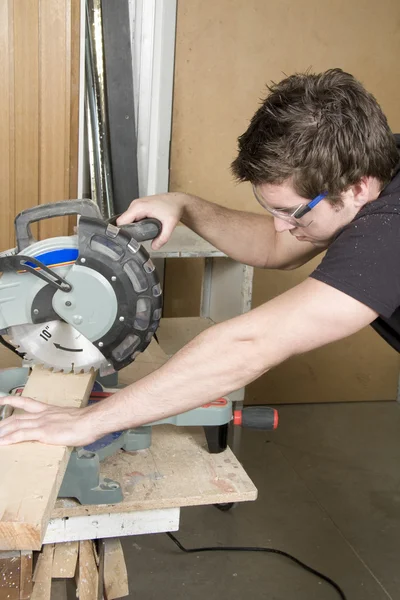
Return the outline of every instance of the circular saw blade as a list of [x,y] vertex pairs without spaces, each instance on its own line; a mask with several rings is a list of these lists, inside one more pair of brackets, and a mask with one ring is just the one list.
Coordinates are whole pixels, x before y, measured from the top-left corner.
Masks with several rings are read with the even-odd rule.
[[47,323],[33,324],[27,324],[12,326],[8,331],[12,342],[20,351],[25,353],[24,359],[34,364],[39,364],[55,371],[73,372],[77,373],[88,371],[92,368],[100,370],[108,365],[107,360],[95,346],[72,326],[64,322],[55,320]]

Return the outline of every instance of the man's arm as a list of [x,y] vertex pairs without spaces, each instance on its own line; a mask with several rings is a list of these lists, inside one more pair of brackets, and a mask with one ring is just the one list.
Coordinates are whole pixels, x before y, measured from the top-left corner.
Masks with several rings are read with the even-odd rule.
[[158,250],[169,238],[176,225],[180,221],[236,261],[260,268],[281,269],[295,268],[307,262],[323,250],[307,242],[301,242],[292,237],[288,231],[277,233],[275,229],[273,219],[268,216],[230,209],[191,195],[179,193],[170,193],[138,199],[132,202],[129,208],[118,220],[118,226],[149,217],[158,218],[162,223],[162,232],[158,239],[153,242],[153,248]]
[[0,426],[0,443],[11,443],[33,439],[48,443],[79,445],[88,443],[109,432],[138,426],[200,406],[247,384],[291,356],[300,354],[348,336],[372,322],[378,316],[373,310],[338,290],[316,280],[309,278],[298,286],[254,310],[208,329],[189,343],[158,370],[93,407],[73,411],[46,409],[35,401],[15,398],[11,403],[36,414],[12,418]]

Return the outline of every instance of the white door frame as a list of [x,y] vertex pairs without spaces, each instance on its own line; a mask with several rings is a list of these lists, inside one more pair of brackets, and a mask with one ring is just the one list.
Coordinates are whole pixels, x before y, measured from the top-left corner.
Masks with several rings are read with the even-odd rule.
[[[132,51],[133,59],[133,73],[138,165],[139,195],[144,196],[168,191],[169,181],[170,143],[171,134],[176,22],[177,0],[129,0]],[[81,0],[81,20],[80,37],[81,45],[79,122],[78,197],[90,195],[88,187],[88,155],[85,120],[85,0]]]
[[169,164],[172,112],[177,0],[130,0],[131,22],[131,30],[133,34],[133,72],[138,152],[139,196],[149,195],[168,191],[169,181]]

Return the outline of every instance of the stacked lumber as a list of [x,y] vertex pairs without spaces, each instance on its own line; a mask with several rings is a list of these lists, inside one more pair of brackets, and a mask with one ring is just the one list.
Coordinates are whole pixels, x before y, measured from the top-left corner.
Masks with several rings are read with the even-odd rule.
[[73,580],[73,584],[76,588],[76,597],[82,600],[96,600],[100,598],[107,600],[113,600],[125,597],[129,595],[127,571],[121,543],[118,537],[96,541],[88,540],[55,544],[45,544],[40,552],[13,551],[0,553],[0,600],[51,600],[52,584],[55,580]]

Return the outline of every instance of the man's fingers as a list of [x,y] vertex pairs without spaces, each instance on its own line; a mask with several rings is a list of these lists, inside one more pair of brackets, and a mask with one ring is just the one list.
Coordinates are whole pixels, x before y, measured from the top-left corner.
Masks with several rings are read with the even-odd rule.
[[33,399],[21,396],[6,396],[0,398],[0,406],[5,405],[9,405],[16,408],[22,409],[29,413],[39,413],[45,411],[49,405]]
[[137,200],[132,202],[130,206],[117,220],[116,224],[120,227],[145,218],[151,216],[146,209],[146,205],[141,204]]
[[0,446],[4,446],[23,442],[28,441],[40,441],[40,430],[33,428],[29,428],[27,429],[19,429],[8,434],[0,437]]
[[174,229],[177,224],[174,219],[167,219],[162,224],[162,230],[159,236],[153,240],[152,245],[153,250],[157,250],[161,248],[170,238]]
[[17,414],[14,414],[9,417],[5,419],[0,421],[0,436],[3,429],[4,431],[4,427],[9,425],[15,421],[19,421],[18,422],[27,420],[36,421],[41,418],[42,418],[43,414],[41,413],[26,413],[28,412],[15,415]]
[[10,436],[18,432],[24,432],[24,439],[28,439],[32,440],[37,438],[32,437],[32,430],[38,430],[37,423],[37,419],[28,419],[24,420],[12,417],[10,417],[1,425],[0,430],[0,440],[9,439]]

